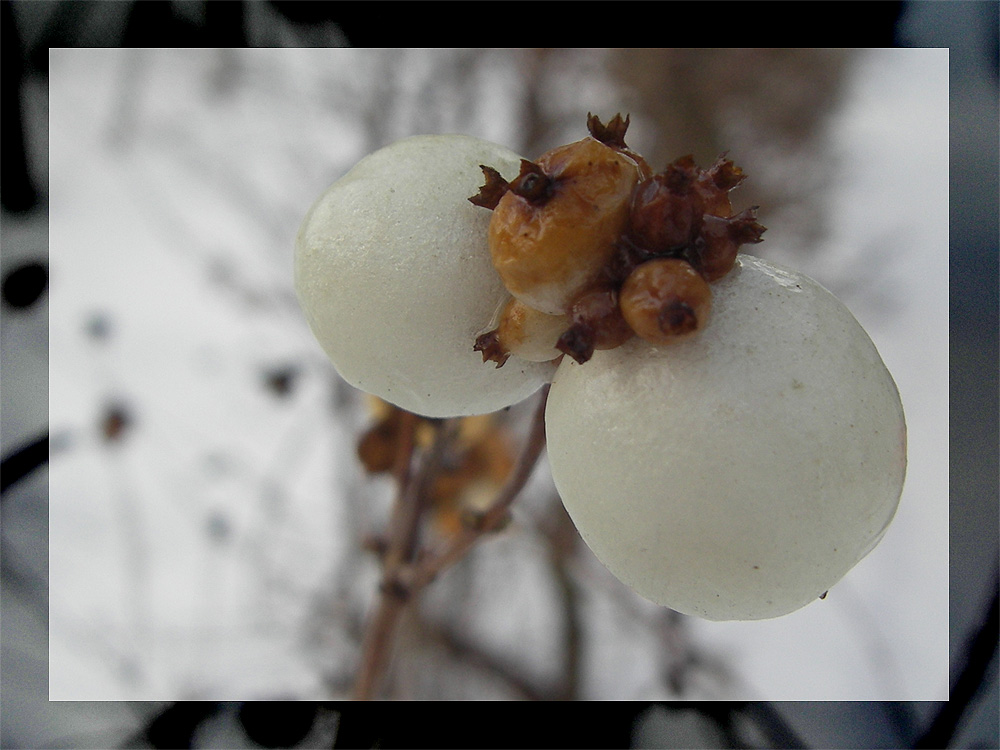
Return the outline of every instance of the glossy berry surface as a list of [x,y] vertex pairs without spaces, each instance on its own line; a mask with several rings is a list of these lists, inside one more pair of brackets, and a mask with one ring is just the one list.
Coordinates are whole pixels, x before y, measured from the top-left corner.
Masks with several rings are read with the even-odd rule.
[[773,618],[797,610],[823,595],[878,543],[895,512],[905,475],[907,433],[897,387],[865,331],[839,301],[810,278],[743,254],[731,272],[714,286],[712,322],[696,336],[661,348],[636,338],[613,350],[597,352],[585,365],[564,358],[551,388],[546,415],[549,463],[562,500],[586,543],[613,573],[644,597],[684,613],[714,620]]
[[295,245],[295,283],[297,295],[312,331],[342,377],[353,386],[415,413],[435,417],[490,413],[522,400],[550,379],[553,365],[523,361],[511,362],[499,370],[484,367],[472,341],[508,295],[491,264],[486,238],[491,215],[466,200],[483,180],[479,164],[488,162],[512,178],[518,171],[521,157],[498,145],[466,136],[417,136],[394,143],[366,157],[325,192],[304,217]]

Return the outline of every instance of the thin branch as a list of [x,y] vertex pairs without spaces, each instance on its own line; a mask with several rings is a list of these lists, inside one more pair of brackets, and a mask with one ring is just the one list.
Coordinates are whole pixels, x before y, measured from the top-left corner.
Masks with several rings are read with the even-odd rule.
[[749,702],[741,705],[739,711],[754,722],[761,731],[765,733],[773,748],[797,750],[809,747],[798,734],[777,707],[771,702]]
[[361,700],[373,699],[387,669],[400,617],[416,589],[404,583],[404,574],[416,550],[421,517],[427,490],[437,471],[444,451],[453,438],[457,427],[456,420],[448,420],[438,424],[434,442],[415,476],[411,476],[409,470],[404,468],[413,449],[413,433],[417,423],[415,418],[405,422],[396,468],[398,477],[409,479],[405,483],[401,483],[390,521],[388,544],[383,561],[384,567],[378,605],[367,626],[362,647],[362,656],[354,689],[354,698]]
[[507,521],[510,507],[526,484],[545,446],[544,415],[548,392],[547,384],[541,392],[525,444],[508,478],[487,510],[473,519],[454,537],[443,551],[437,554],[429,554],[418,561],[412,572],[412,577],[409,582],[412,587],[421,588],[433,580],[444,570],[465,556],[479,538],[499,528]]
[[964,654],[963,668],[951,689],[949,699],[943,706],[923,735],[916,740],[915,748],[947,748],[953,740],[961,722],[983,685],[987,670],[996,655],[1000,622],[1000,608],[998,604],[998,589],[1000,585],[1000,576],[995,570],[993,580],[993,594],[980,626],[968,642]]
[[439,555],[421,554],[419,547],[420,524],[430,488],[440,467],[441,457],[457,432],[458,420],[446,420],[439,424],[434,443],[421,462],[415,476],[409,470],[416,419],[406,422],[403,437],[397,449],[396,476],[400,480],[399,491],[392,513],[383,561],[383,573],[378,604],[367,625],[362,647],[362,656],[354,688],[354,698],[361,700],[373,699],[387,670],[402,613],[419,592],[443,570],[461,559],[480,537],[500,527],[508,519],[509,508],[525,485],[545,445],[544,413],[548,389],[546,385],[540,395],[525,445],[505,483],[488,509],[469,523]]
[[583,647],[583,628],[580,597],[570,571],[570,561],[574,553],[577,532],[561,503],[557,502],[553,505],[556,525],[551,538],[550,557],[561,600],[564,619],[564,674],[561,700],[573,701],[578,700],[580,695],[581,669],[581,659]]
[[435,637],[451,656],[462,660],[476,668],[492,675],[500,680],[526,700],[539,701],[551,700],[559,697],[547,693],[534,685],[525,677],[519,674],[515,666],[503,659],[482,649],[479,645],[465,638],[451,628],[440,627],[428,628],[427,634]]

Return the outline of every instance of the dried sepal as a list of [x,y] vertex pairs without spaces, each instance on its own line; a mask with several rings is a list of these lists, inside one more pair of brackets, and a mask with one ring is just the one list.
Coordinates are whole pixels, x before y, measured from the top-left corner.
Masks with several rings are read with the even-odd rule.
[[622,151],[628,150],[624,138],[630,121],[629,114],[623,120],[619,112],[605,126],[598,116],[588,113],[587,120],[587,127],[590,134],[593,138],[610,147]]
[[735,165],[733,161],[725,158],[725,154],[722,154],[711,168],[705,172],[717,188],[728,192],[736,187],[746,179],[746,175],[741,168]]
[[595,341],[596,335],[592,325],[584,322],[576,322],[561,335],[556,345],[557,349],[573,358],[578,364],[583,364],[590,360],[595,350]]
[[753,206],[728,219],[731,237],[739,244],[755,244],[763,241],[762,235],[767,229],[757,221],[757,212],[760,206]]
[[495,209],[500,200],[509,188],[509,184],[500,174],[497,170],[486,165],[479,165],[485,175],[485,182],[478,193],[468,199],[472,204],[491,210]]
[[506,350],[500,340],[499,331],[495,329],[478,336],[475,342],[473,349],[481,353],[483,358],[483,362],[492,361],[496,363],[496,368],[502,367],[510,356],[510,352]]
[[618,291],[616,287],[596,289],[582,295],[572,306],[572,325],[560,336],[556,348],[572,357],[581,364],[590,359],[594,351],[617,348],[635,334],[622,315],[618,302]]
[[520,174],[510,183],[509,190],[530,203],[537,206],[543,205],[552,197],[554,186],[554,180],[544,172],[541,165],[522,158]]
[[756,221],[756,207],[752,207],[736,215],[726,218],[709,215],[704,217],[700,233],[696,243],[683,255],[702,275],[708,282],[714,282],[726,275],[733,267],[741,245],[762,242],[761,234],[767,229]]

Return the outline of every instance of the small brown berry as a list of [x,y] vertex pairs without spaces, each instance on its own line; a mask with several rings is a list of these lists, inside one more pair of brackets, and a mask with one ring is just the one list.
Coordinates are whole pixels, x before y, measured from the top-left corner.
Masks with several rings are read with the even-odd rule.
[[711,290],[707,282],[687,261],[677,258],[663,258],[652,260],[637,267],[625,282],[620,293],[619,303],[623,316],[635,333],[652,344],[668,344],[689,336],[705,326],[711,307]]
[[680,249],[692,242],[700,228],[701,217],[704,213],[704,203],[700,195],[692,189],[693,175],[672,165],[666,171],[644,181],[637,187],[633,196],[631,211],[631,236],[634,242],[654,254],[662,254]]

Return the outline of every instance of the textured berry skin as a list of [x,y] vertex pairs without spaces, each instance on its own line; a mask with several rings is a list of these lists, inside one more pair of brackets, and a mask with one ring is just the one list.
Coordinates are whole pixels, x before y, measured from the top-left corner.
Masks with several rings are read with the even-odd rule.
[[879,542],[894,514],[904,481],[906,441],[904,417],[897,389],[871,340],[848,310],[826,290],[807,277],[742,254],[731,273],[714,285],[713,321],[695,337],[661,348],[636,338],[613,350],[597,352],[584,366],[564,358],[550,390],[546,415],[548,455],[557,490],[584,540],[611,572],[646,598],[681,612],[713,620],[765,619],[787,614],[813,602],[832,587]]
[[551,181],[546,194],[526,198],[513,189],[504,194],[494,210],[489,229],[489,247],[494,266],[510,293],[532,308],[547,314],[568,314],[575,299],[595,283],[615,251],[614,243],[627,226],[633,189],[643,174],[641,166],[629,156],[589,136],[580,141],[551,150],[537,160],[537,165]]
[[490,214],[466,200],[482,182],[481,163],[488,163],[512,178],[517,173],[521,158],[501,146],[466,136],[419,136],[399,141],[366,157],[317,199],[303,221],[295,244],[295,289],[311,329],[342,377],[351,385],[423,416],[444,417],[490,413],[522,400],[551,378],[552,364],[513,361],[500,370],[483,367],[481,356],[473,350],[474,339],[508,295],[490,262],[487,237]]

